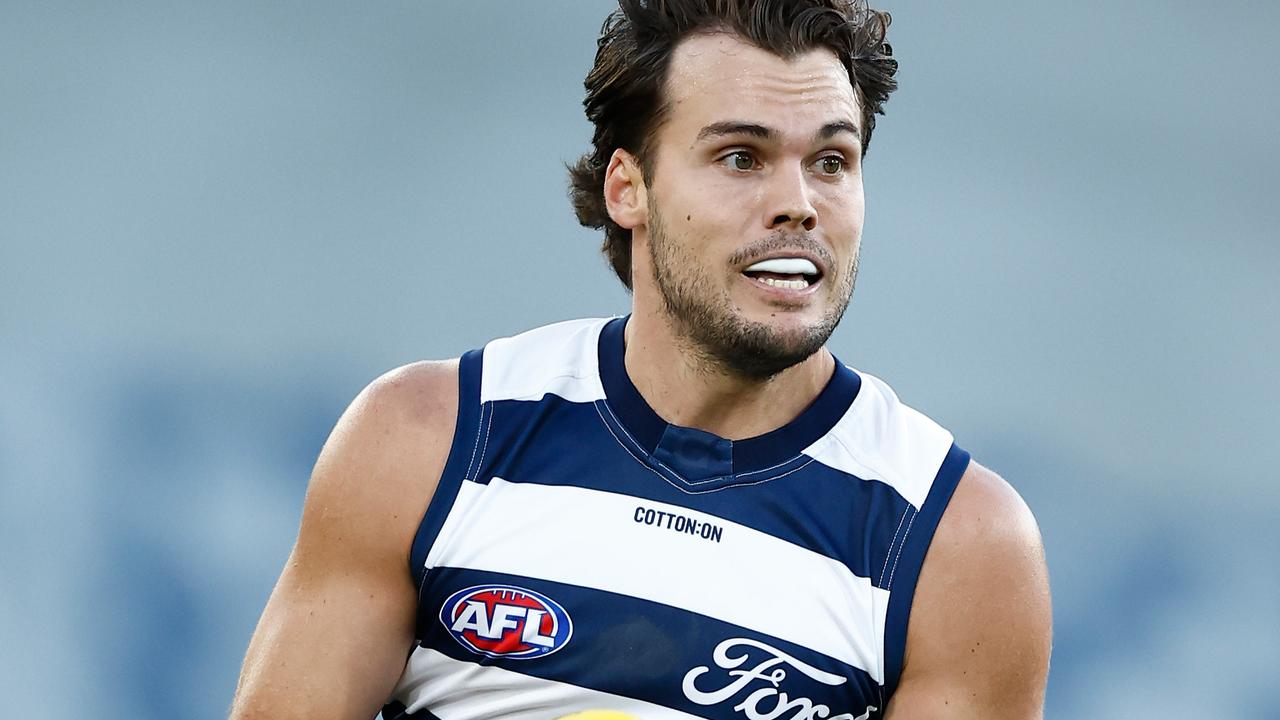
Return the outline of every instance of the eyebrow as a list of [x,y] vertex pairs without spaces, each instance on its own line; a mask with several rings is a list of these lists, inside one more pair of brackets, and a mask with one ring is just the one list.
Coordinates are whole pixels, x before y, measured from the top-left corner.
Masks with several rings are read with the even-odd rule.
[[[758,124],[740,121],[726,121],[711,124],[704,127],[698,132],[697,141],[727,136],[744,135],[769,140],[776,136],[776,131]],[[837,121],[825,125],[814,134],[814,141],[827,140],[843,132],[853,135],[855,139],[861,140],[860,128],[855,124],[848,121]]]
[[767,139],[771,139],[776,133],[772,130],[761,125],[738,121],[725,121],[711,124],[702,128],[697,135],[697,141],[732,135],[743,135]]
[[854,136],[855,139],[861,141],[861,135],[859,127],[854,123],[847,121],[840,121],[826,124],[816,133],[815,138],[821,140],[829,139],[842,132],[846,132]]

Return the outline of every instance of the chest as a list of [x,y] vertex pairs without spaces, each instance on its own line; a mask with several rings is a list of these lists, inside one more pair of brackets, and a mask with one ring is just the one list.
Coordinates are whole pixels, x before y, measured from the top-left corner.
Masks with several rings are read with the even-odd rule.
[[[401,689],[417,687],[430,708],[478,693],[516,718],[526,702],[564,704],[572,699],[547,700],[557,692],[600,692],[605,707],[619,707],[611,698],[624,698],[654,706],[640,716],[773,719],[874,717],[879,705],[883,604],[880,591],[835,556],[857,535],[847,513],[821,513],[822,500],[801,502],[778,486],[741,484],[706,493],[681,487],[627,450],[604,423],[557,422],[553,413],[516,437],[492,437],[474,478],[463,482],[429,556],[420,601],[418,667],[411,662]],[[792,483],[811,481],[810,494],[825,487],[821,479],[796,473]]]

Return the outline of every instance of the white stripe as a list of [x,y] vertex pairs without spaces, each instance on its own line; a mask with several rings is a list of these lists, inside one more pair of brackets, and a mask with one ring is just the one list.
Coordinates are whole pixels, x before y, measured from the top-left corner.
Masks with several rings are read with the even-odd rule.
[[487,344],[484,351],[481,385],[481,403],[496,400],[537,400],[550,393],[574,402],[591,402],[605,397],[598,370],[597,351],[600,330],[609,319],[585,319],[562,322],[534,329],[516,336],[494,340]]
[[949,432],[922,414],[903,404],[886,384],[871,375],[860,373],[862,380],[861,389],[848,410],[832,430],[802,452],[828,466],[866,480],[879,480],[889,485],[918,510],[922,505],[954,439]]
[[500,716],[504,720],[546,720],[589,709],[607,709],[625,712],[647,720],[698,720],[695,716],[662,706],[560,682],[538,678],[492,666],[484,666],[452,659],[435,650],[418,647],[410,657],[402,680],[393,693],[393,697],[406,705],[410,713],[425,709],[443,720],[491,720]]
[[[878,641],[885,634],[874,608],[887,604],[887,591],[874,587],[869,579],[856,576],[841,562],[744,525],[676,506],[599,490],[510,482],[495,477],[486,485],[465,481],[437,540],[428,555],[428,567],[445,566],[521,575],[609,591],[681,608],[795,643],[862,669],[878,682],[883,682]],[[674,514],[722,528],[721,542],[635,521],[637,507]]]
[[[882,669],[885,665],[885,630],[887,619],[888,604],[891,592],[878,592],[873,596],[874,608],[874,624],[878,633],[875,638],[877,663]],[[881,677],[878,681],[883,686],[884,681]]]

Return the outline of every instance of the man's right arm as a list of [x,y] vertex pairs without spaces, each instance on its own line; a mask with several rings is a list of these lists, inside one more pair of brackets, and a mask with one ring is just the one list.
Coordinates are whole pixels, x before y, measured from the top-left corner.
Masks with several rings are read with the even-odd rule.
[[408,564],[411,543],[443,469],[451,445],[458,404],[458,362],[454,361],[409,365],[379,378],[360,394],[338,422],[319,456],[308,488],[298,538],[248,647],[231,713],[231,720],[309,718],[371,718],[387,699],[403,669],[412,644],[417,597]]

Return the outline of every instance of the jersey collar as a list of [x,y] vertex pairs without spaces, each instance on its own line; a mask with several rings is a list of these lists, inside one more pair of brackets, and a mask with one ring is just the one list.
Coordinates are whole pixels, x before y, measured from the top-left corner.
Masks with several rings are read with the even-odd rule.
[[711,479],[730,481],[743,475],[751,475],[786,464],[800,456],[803,450],[827,433],[847,411],[859,391],[861,377],[836,359],[832,377],[813,402],[792,421],[763,435],[735,441],[722,438],[712,433],[667,423],[650,407],[635,387],[625,369],[624,328],[629,315],[609,321],[601,331],[598,348],[600,376],[610,409],[642,451],[648,454],[647,461],[665,466],[680,476],[696,482]]

